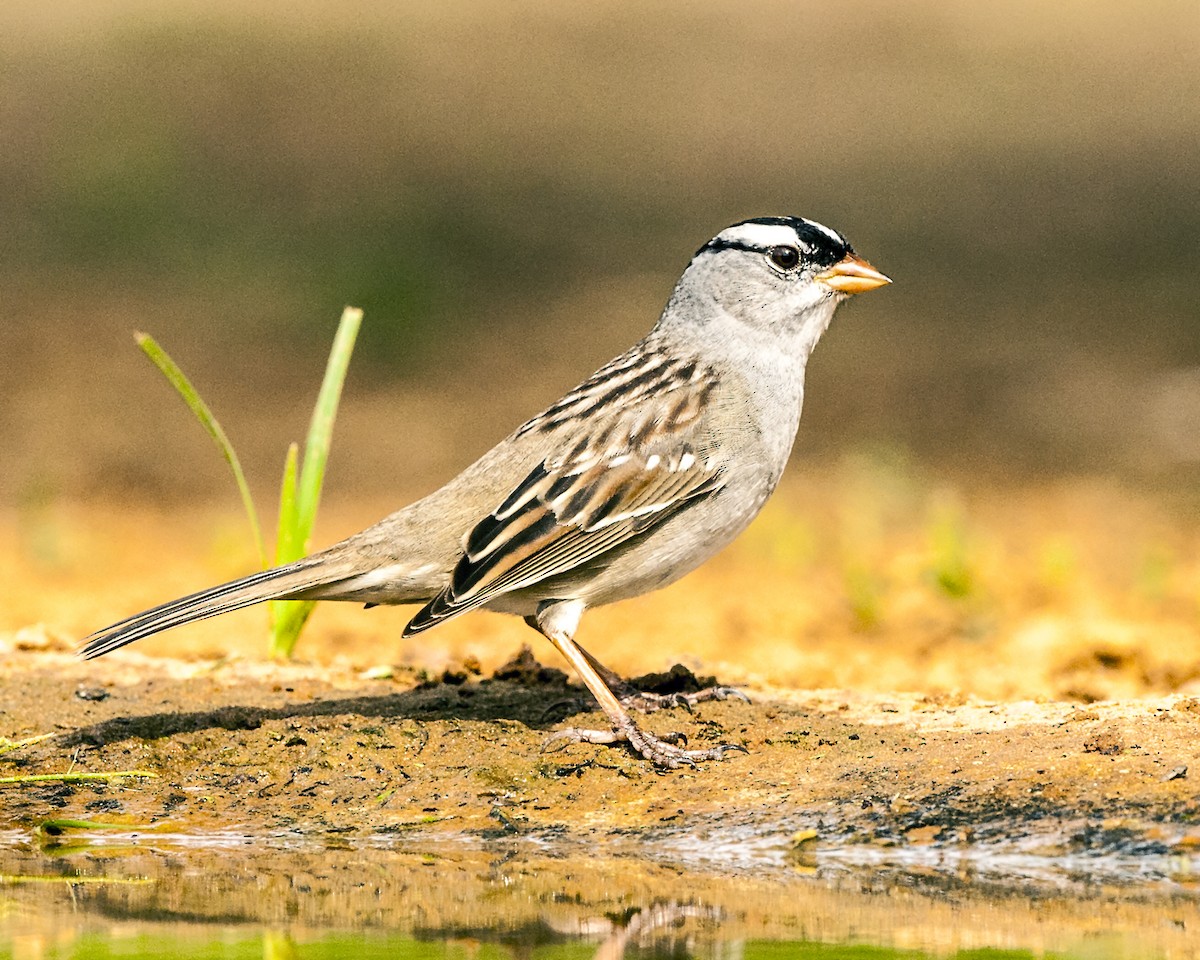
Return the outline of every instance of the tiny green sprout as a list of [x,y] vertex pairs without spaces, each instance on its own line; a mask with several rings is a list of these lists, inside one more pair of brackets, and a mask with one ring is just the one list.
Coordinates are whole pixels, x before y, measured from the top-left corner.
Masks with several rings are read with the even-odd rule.
[[936,508],[932,520],[931,540],[932,558],[931,574],[938,589],[946,596],[955,599],[965,599],[976,591],[975,572],[968,557],[969,538],[965,519],[961,510],[953,504],[943,503]]
[[884,585],[881,578],[865,563],[855,560],[848,560],[843,567],[843,577],[847,600],[856,626],[859,630],[869,631],[879,626],[883,619],[883,605]]

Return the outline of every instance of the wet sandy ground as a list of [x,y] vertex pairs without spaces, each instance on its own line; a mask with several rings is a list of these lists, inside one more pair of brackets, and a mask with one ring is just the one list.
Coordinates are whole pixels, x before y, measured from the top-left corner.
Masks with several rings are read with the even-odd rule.
[[[686,847],[693,856],[740,841],[788,846],[800,831],[807,849],[852,843],[881,848],[974,848],[1042,856],[1131,854],[1181,858],[1181,871],[1200,850],[1200,698],[1180,695],[1125,702],[987,702],[973,698],[816,692],[751,691],[754,703],[730,701],[646,716],[643,722],[659,732],[682,731],[693,745],[733,741],[750,752],[692,770],[662,772],[620,747],[572,745],[547,753],[543,742],[557,726],[600,724],[580,688],[524,650],[487,678],[463,668],[420,683],[410,675],[372,681],[336,667],[149,659],[132,652],[87,665],[59,653],[12,653],[1,662],[0,692],[9,739],[52,732],[52,738],[0,755],[4,775],[144,769],[156,777],[107,783],[17,785],[1,788],[0,826],[30,831],[48,817],[97,820],[157,831],[203,831],[357,839],[399,835],[539,838],[599,850],[641,842]],[[641,680],[661,692],[691,686],[696,679],[683,669]]]
[[[693,742],[733,740],[751,752],[693,770],[661,772],[620,748],[579,745],[544,753],[544,737],[559,724],[595,721],[576,687],[524,651],[489,677],[463,669],[420,682],[410,675],[371,681],[345,669],[249,661],[180,661],[126,654],[91,665],[44,651],[9,653],[1,662],[0,692],[7,729],[55,736],[0,755],[0,776],[141,769],[157,776],[80,784],[46,783],[0,786],[0,939],[32,957],[90,948],[177,952],[247,939],[252,955],[303,955],[323,942],[338,955],[390,955],[413,941],[437,941],[472,956],[490,943],[505,956],[573,944],[586,956],[617,957],[632,947],[649,956],[723,956],[828,944],[871,944],[945,955],[979,948],[1100,957],[1192,957],[1200,928],[1200,699],[1186,696],[1084,705],[849,693],[754,691],[754,703],[724,702],[643,718],[658,731],[683,730]],[[664,691],[695,679],[684,670],[643,680]],[[63,818],[95,824],[60,828]]]

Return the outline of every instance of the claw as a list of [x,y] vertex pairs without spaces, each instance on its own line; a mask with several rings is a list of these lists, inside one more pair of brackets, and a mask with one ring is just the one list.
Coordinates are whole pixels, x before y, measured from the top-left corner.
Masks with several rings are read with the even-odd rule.
[[624,729],[594,730],[569,728],[556,732],[546,739],[542,747],[542,752],[555,752],[562,749],[567,743],[586,743],[607,745],[627,741],[634,751],[657,766],[669,769],[676,769],[682,766],[695,767],[702,761],[723,761],[726,753],[735,752],[750,753],[745,747],[739,744],[722,744],[706,749],[689,750],[675,744],[687,744],[687,737],[681,733],[673,733],[657,736],[647,733],[630,722]]
[[663,709],[681,708],[692,714],[696,704],[712,700],[722,701],[732,699],[751,702],[750,698],[738,689],[727,687],[708,687],[692,693],[682,693],[660,694],[638,691],[629,692],[619,698],[625,708],[647,713]]

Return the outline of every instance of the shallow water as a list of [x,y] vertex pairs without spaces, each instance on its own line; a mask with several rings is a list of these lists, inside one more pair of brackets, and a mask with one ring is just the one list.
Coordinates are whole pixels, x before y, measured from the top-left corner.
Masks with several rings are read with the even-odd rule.
[[708,844],[594,849],[522,839],[375,838],[365,844],[284,836],[254,837],[233,832],[205,836],[108,834],[50,838],[11,833],[0,847],[0,958],[189,957],[222,958],[427,957],[450,958],[699,957],[704,958],[1053,956],[1091,958],[1187,957],[1200,955],[1200,885],[1190,863],[1174,858],[990,858],[981,853],[908,853],[839,846],[804,854],[750,838]]

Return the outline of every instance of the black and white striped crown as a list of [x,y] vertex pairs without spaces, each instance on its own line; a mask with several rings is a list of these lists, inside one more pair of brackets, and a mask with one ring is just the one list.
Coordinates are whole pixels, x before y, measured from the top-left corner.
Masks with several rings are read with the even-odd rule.
[[796,247],[807,261],[821,267],[832,265],[853,251],[848,241],[840,233],[817,222],[798,217],[761,217],[743,221],[724,230],[697,251],[697,257],[706,253],[732,249],[765,253],[773,248],[783,246]]

